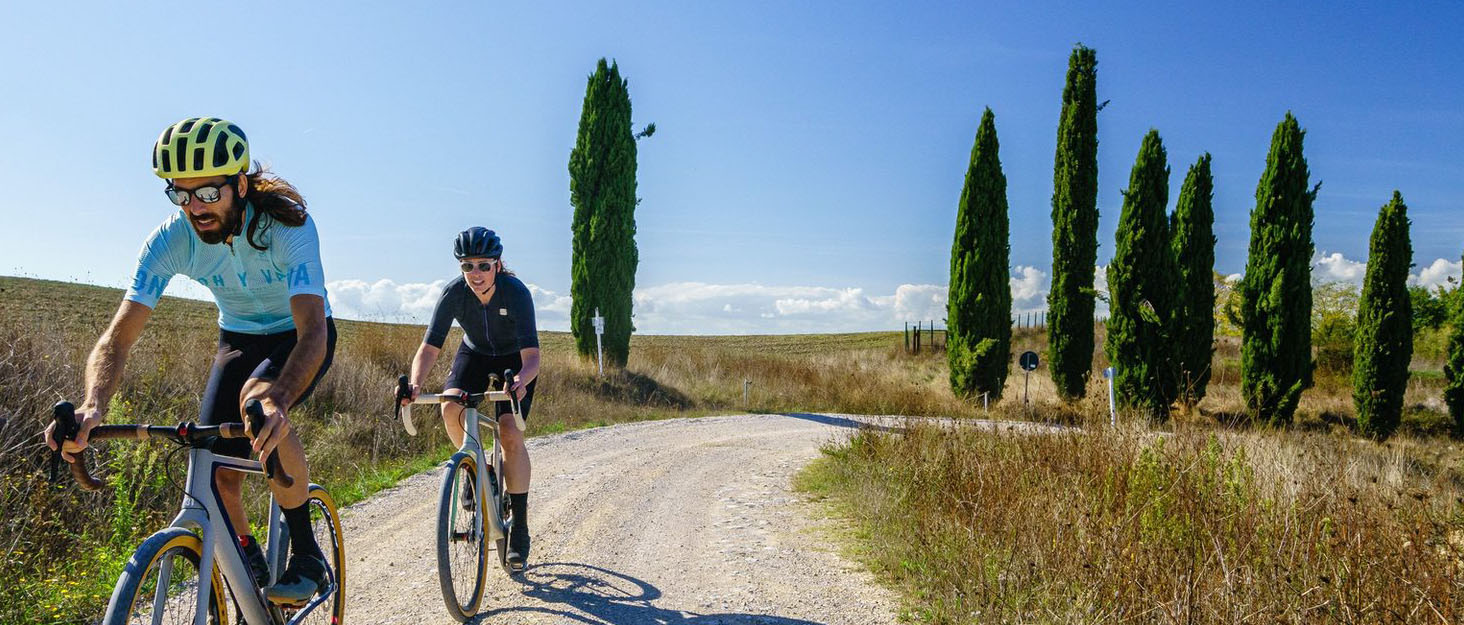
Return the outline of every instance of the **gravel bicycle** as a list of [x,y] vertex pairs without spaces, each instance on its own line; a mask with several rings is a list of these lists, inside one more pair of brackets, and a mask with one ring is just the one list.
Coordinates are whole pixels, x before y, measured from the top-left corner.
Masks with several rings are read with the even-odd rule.
[[[410,404],[440,404],[452,401],[463,406],[462,416],[465,434],[461,448],[447,461],[440,494],[437,524],[437,550],[440,586],[449,614],[461,623],[477,615],[484,592],[490,539],[497,552],[500,566],[510,575],[517,573],[507,561],[506,537],[512,522],[505,482],[502,478],[502,451],[498,431],[498,415],[483,416],[476,408],[482,402],[508,402],[517,425],[522,431],[524,424],[519,402],[507,389],[514,373],[507,369],[501,377],[495,374],[490,379],[490,392],[458,395],[420,394]],[[409,434],[415,436],[417,432],[411,418],[410,406],[402,407],[400,401],[412,398],[407,375],[398,379],[397,414]],[[485,421],[491,424],[492,452],[486,456],[481,440],[480,427]]]
[[[344,544],[339,513],[330,495],[320,485],[309,484],[308,495],[312,526],[327,561],[325,581],[316,595],[301,605],[277,605],[266,600],[252,573],[214,486],[217,471],[235,471],[264,475],[286,487],[293,485],[293,478],[280,469],[276,455],[270,454],[266,468],[257,461],[213,454],[213,444],[220,439],[248,437],[243,424],[204,426],[186,422],[171,426],[137,424],[96,426],[90,433],[89,441],[162,438],[188,449],[189,459],[181,509],[170,526],[147,537],[130,557],[111,596],[101,625],[188,623],[195,625],[226,625],[228,597],[236,607],[239,622],[249,625],[299,625],[310,623],[341,625],[344,621]],[[273,584],[287,562],[288,531],[277,503],[271,496],[266,552]],[[52,435],[59,448],[62,441],[74,440],[79,430],[72,403],[60,402],[52,409],[56,426]],[[95,491],[106,485],[87,471],[84,459],[79,453],[70,473],[83,489]],[[244,407],[254,431],[261,430],[266,417],[258,400],[249,400]],[[51,457],[53,481],[60,458],[58,450]]]

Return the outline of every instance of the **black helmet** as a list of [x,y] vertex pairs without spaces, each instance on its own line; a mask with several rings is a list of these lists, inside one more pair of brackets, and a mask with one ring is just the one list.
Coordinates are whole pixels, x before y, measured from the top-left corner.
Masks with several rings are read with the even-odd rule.
[[454,244],[454,254],[458,260],[471,257],[480,257],[497,258],[501,256],[503,250],[499,236],[493,231],[480,226],[475,226],[460,233],[457,237]]

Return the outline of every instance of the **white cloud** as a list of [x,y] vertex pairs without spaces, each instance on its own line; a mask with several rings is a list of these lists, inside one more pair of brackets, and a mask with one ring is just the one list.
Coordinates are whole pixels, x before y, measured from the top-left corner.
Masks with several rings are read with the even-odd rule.
[[370,283],[359,280],[343,280],[328,282],[327,287],[333,314],[337,317],[372,321],[399,322],[426,324],[446,282],[442,280],[429,283],[409,283],[399,284],[386,278]]
[[712,284],[696,282],[681,282],[637,289],[635,296],[635,325],[641,333],[704,333],[727,334],[814,332],[840,332],[897,328],[905,320],[944,318],[945,287],[933,285],[900,285],[892,295],[870,296],[863,289],[803,286],[767,286],[755,284]]
[[1432,289],[1442,286],[1446,286],[1451,278],[1457,283],[1464,272],[1464,263],[1438,258],[1429,265],[1420,269],[1418,274],[1410,275],[1408,280],[1409,286],[1422,286]]
[[1018,265],[1015,269],[1015,274],[1010,279],[1012,293],[1014,314],[1018,314],[1046,310],[1046,297],[1050,289],[1050,277],[1048,273],[1035,267]]
[[1346,282],[1358,285],[1362,283],[1365,273],[1366,263],[1351,260],[1346,258],[1340,253],[1330,253],[1323,252],[1313,261],[1312,282]]

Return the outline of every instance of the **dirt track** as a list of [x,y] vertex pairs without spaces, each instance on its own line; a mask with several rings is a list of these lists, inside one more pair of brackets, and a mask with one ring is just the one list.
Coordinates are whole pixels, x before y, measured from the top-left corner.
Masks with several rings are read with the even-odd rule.
[[[825,519],[819,507],[790,492],[790,477],[818,454],[820,444],[848,435],[858,424],[845,417],[820,415],[745,415],[637,423],[531,439],[528,445],[535,468],[528,515],[534,538],[530,567],[518,581],[491,567],[481,623],[828,624],[896,623],[896,599],[827,542],[826,530],[836,522]],[[416,476],[346,511],[348,623],[421,625],[453,622],[443,607],[436,570],[434,527],[441,469]]]

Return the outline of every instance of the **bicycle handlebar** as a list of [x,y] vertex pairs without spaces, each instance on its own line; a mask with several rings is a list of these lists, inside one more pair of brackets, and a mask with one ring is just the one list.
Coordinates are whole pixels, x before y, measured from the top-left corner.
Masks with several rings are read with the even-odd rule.
[[[181,444],[204,446],[211,438],[247,438],[248,434],[242,422],[208,426],[198,425],[191,422],[182,422],[174,426],[135,424],[100,425],[93,428],[88,435],[88,442],[118,439],[142,440],[150,438],[165,438]],[[70,402],[61,401],[53,407],[54,428],[52,438],[59,448],[52,453],[50,479],[55,484],[60,460],[60,447],[66,441],[74,441],[80,430],[80,424],[76,421],[74,407]],[[84,490],[98,491],[106,484],[90,474],[85,467],[84,449],[75,453],[77,460],[69,467],[73,478]],[[272,453],[266,467],[267,474],[287,488],[293,485],[293,479],[278,468],[278,461]],[[263,419],[262,406],[257,406],[257,400],[250,400]],[[255,424],[255,430],[263,426],[262,419]]]
[[[490,386],[498,386],[500,390],[493,390],[481,393],[457,395],[421,393],[413,400],[408,375],[399,375],[394,406],[395,416],[403,421],[404,427],[410,435],[416,436],[416,429],[410,418],[410,411],[402,412],[401,400],[410,400],[409,404],[439,404],[451,402],[466,406],[471,405],[475,407],[477,403],[485,399],[495,402],[509,402],[515,419],[515,423],[522,432],[526,427],[521,413],[520,400],[508,391],[509,385],[507,381],[512,380],[515,373],[510,369],[505,369],[501,377],[497,374],[491,374],[489,380]],[[497,419],[496,413],[492,418]]]

